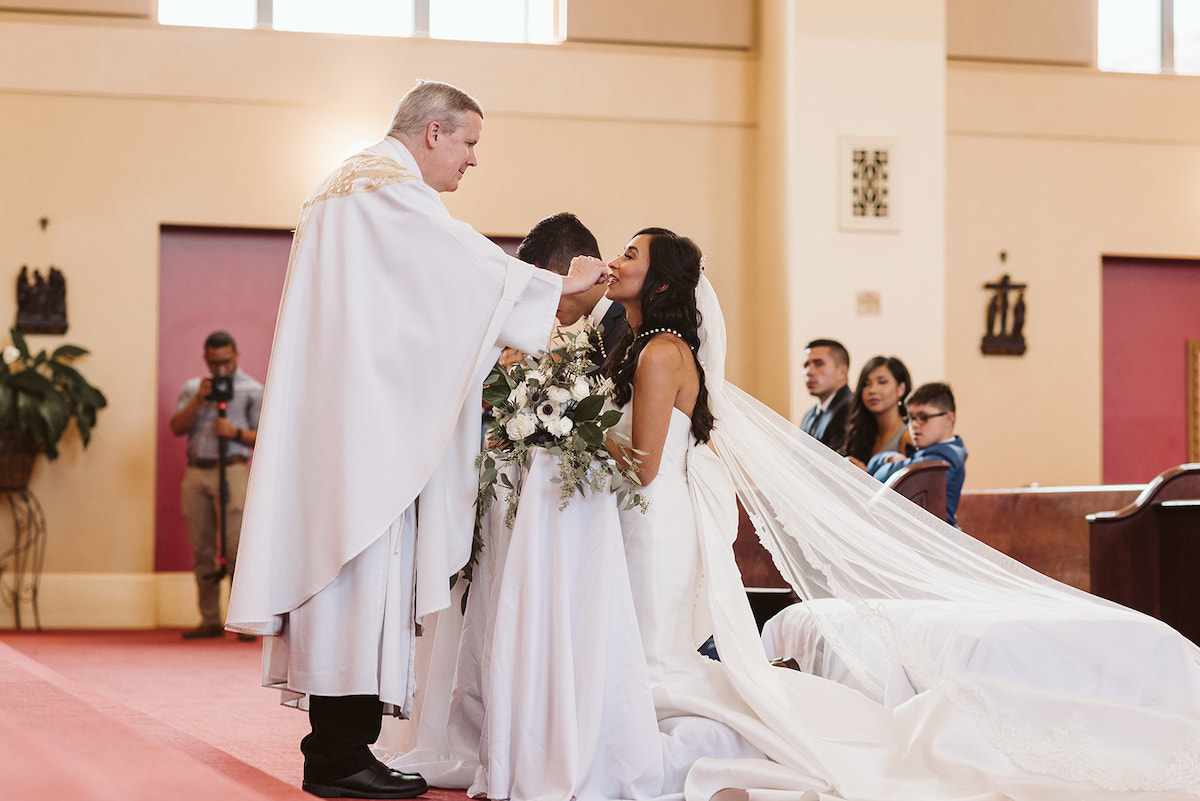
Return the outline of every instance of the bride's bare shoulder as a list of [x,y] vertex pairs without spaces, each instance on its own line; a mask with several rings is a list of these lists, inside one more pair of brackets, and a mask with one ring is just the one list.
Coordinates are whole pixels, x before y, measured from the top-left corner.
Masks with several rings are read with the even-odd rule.
[[638,368],[639,372],[644,369],[659,371],[670,371],[677,370],[686,364],[691,364],[691,350],[684,340],[672,332],[662,332],[654,336],[646,345],[640,357]]

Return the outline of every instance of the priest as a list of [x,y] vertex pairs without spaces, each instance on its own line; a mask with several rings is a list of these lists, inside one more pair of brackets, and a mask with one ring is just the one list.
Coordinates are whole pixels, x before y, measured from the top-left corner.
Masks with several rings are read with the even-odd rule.
[[286,702],[308,709],[312,731],[302,741],[305,790],[322,797],[409,798],[428,789],[421,776],[388,770],[368,750],[379,734],[382,714],[409,715],[414,692],[413,643],[421,618],[450,604],[449,581],[469,557],[473,525],[482,382],[504,345],[532,353],[545,348],[561,295],[577,294],[607,280],[607,268],[594,260],[582,261],[565,277],[520,262],[447,212],[438,193],[454,191],[468,168],[475,165],[484,112],[473,98],[450,84],[423,80],[401,99],[385,139],[346,161],[316,186],[303,205],[294,239],[272,352],[226,628],[269,637],[264,646],[263,685],[280,689]]

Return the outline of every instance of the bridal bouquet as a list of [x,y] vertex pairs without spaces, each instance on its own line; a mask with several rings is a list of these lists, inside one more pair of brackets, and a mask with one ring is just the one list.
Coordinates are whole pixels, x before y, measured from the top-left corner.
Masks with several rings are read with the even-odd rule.
[[483,397],[492,407],[494,421],[487,433],[487,445],[476,461],[481,473],[477,507],[480,521],[501,491],[507,502],[505,524],[511,526],[518,504],[521,470],[531,449],[541,447],[558,457],[560,470],[554,481],[560,485],[560,509],[565,508],[578,491],[615,492],[618,504],[627,509],[649,505],[636,489],[640,485],[634,467],[617,462],[606,446],[607,431],[623,416],[619,409],[604,409],[612,381],[588,376],[595,366],[589,355],[596,349],[597,331],[590,329],[578,334],[559,331],[551,343],[551,350],[540,362],[529,356],[507,370],[497,363],[485,382]]

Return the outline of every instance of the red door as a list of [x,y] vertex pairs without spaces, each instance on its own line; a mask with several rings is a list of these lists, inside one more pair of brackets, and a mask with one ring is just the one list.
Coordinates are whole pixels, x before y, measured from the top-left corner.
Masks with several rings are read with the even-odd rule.
[[[1169,467],[1187,462],[1187,391],[1186,344],[1189,339],[1200,339],[1200,262],[1194,261],[1105,257],[1103,264],[1102,306],[1103,422],[1103,483],[1145,483]],[[1063,399],[1064,408],[1069,408],[1071,399]]]

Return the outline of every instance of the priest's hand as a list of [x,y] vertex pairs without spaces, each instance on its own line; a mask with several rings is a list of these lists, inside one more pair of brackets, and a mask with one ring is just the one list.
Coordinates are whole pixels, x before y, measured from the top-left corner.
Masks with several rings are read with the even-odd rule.
[[594,286],[607,283],[610,273],[610,268],[603,262],[596,258],[588,256],[577,256],[572,260],[569,273],[563,280],[562,296],[581,294]]

